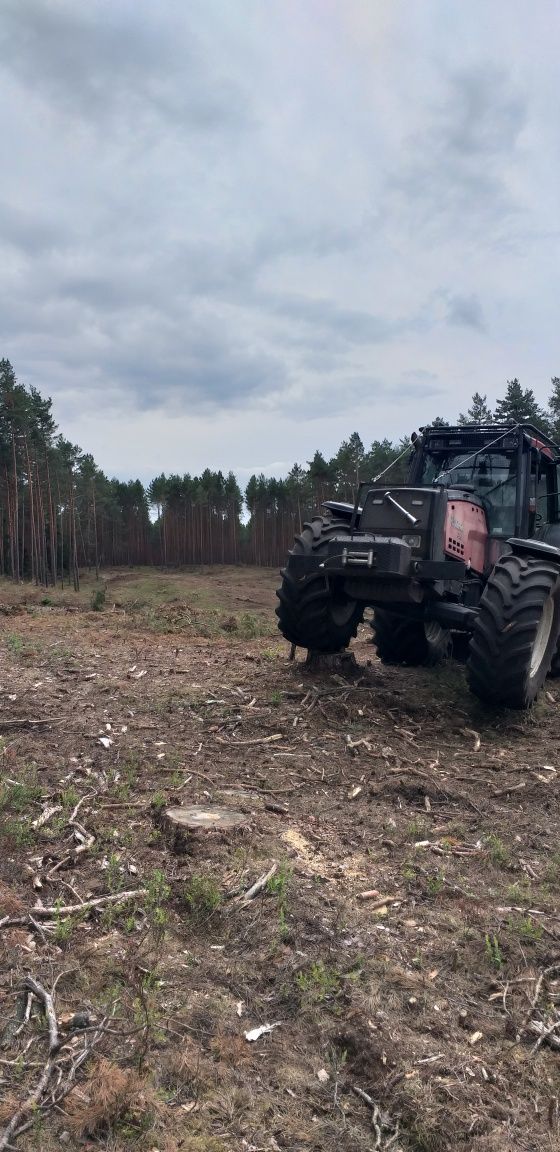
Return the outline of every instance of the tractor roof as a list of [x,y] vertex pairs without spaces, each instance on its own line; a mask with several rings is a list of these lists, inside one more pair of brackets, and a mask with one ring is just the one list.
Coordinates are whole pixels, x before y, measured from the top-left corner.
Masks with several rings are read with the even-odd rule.
[[428,438],[433,446],[434,439],[441,440],[441,447],[451,447],[460,440],[461,446],[468,446],[480,443],[490,446],[491,441],[504,441],[504,446],[513,447],[517,442],[520,431],[535,448],[547,449],[546,454],[560,457],[560,447],[544,432],[531,423],[508,424],[504,423],[491,423],[454,426],[425,426],[422,430],[425,443]]

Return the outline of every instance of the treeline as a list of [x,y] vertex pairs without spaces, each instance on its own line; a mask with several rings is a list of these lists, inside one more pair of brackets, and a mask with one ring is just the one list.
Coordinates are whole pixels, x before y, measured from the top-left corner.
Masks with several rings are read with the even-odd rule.
[[[284,479],[252,475],[243,494],[234,475],[206,469],[201,476],[161,474],[146,487],[138,479],[125,482],[107,477],[90,456],[59,433],[52,414],[52,402],[18,381],[8,359],[0,360],[0,573],[15,580],[30,579],[43,586],[69,581],[78,589],[81,569],[95,570],[118,565],[250,564],[280,566],[301,524],[328,497],[351,501],[361,480],[377,477],[399,456],[403,456],[390,472],[393,483],[405,477],[408,436],[398,443],[379,438],[366,448],[358,433],[353,433],[330,460],[317,450],[305,467],[296,463]],[[508,381],[504,397],[491,410],[486,397],[475,392],[468,410],[457,417],[460,424],[531,421],[560,442],[560,377],[554,377],[547,409],[540,408],[531,389],[523,389],[517,379]],[[446,425],[440,417],[430,423]]]

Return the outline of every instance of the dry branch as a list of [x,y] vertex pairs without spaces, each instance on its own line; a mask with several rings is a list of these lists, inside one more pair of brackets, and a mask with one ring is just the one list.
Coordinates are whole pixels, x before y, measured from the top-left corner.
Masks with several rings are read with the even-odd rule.
[[238,741],[226,739],[217,735],[213,738],[219,743],[236,747],[245,747],[265,744],[280,740],[284,738],[283,734],[275,734],[267,737]]
[[257,880],[239,899],[242,904],[248,903],[258,895],[266,886],[268,882],[274,875],[278,868],[278,864],[275,860],[270,869],[265,873],[260,876]]
[[78,904],[64,905],[58,904],[54,906],[33,908],[31,912],[20,916],[6,916],[0,920],[0,929],[31,924],[35,926],[35,919],[49,920],[87,911],[111,903],[122,902],[134,898],[146,896],[146,889],[141,888],[90,899]]
[[50,1081],[54,1067],[54,1059],[60,1047],[60,1043],[56,1018],[52,997],[43,986],[29,976],[25,978],[24,987],[32,992],[43,1004],[49,1027],[49,1045],[47,1057],[42,1073],[36,1086],[20,1106],[0,1136],[0,1152],[10,1147],[10,1142],[17,1132],[27,1114],[39,1105]]

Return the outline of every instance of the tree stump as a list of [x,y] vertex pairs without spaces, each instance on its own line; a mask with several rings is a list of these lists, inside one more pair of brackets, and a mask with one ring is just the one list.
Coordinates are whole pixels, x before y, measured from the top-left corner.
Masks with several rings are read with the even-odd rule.
[[165,831],[169,834],[173,850],[179,852],[192,851],[197,844],[201,844],[206,836],[215,833],[227,833],[247,826],[251,820],[248,815],[228,808],[204,805],[193,805],[191,806],[171,807],[165,810],[163,824]]
[[354,675],[359,669],[354,653],[347,650],[343,650],[339,653],[329,654],[308,650],[304,666],[306,670],[332,673],[336,673],[340,675]]

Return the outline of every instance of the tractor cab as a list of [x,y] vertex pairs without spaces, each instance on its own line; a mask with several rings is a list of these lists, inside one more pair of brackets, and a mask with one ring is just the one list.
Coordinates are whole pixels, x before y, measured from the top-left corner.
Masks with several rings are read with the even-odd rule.
[[560,456],[558,447],[546,436],[530,424],[514,427],[492,425],[486,426],[424,429],[421,441],[417,437],[408,477],[410,484],[430,487],[441,485],[467,501],[471,498],[484,509],[489,537],[505,540],[512,537],[536,537],[556,545],[560,544],[560,513],[558,497]]

